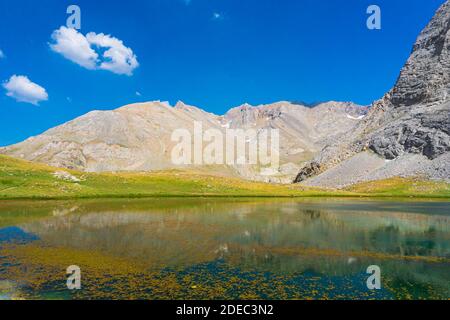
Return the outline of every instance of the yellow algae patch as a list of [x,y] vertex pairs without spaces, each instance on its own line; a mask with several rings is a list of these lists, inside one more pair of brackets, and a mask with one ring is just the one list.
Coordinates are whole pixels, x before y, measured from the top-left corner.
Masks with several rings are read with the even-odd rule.
[[[144,265],[138,262],[109,256],[97,251],[80,250],[63,248],[40,247],[31,243],[30,245],[20,246],[11,245],[0,249],[0,255],[8,261],[9,265],[5,270],[9,279],[28,287],[30,292],[45,291],[46,287],[52,287],[53,291],[67,294],[66,282],[67,278],[66,272],[67,266],[76,265],[80,267],[82,280],[82,290],[69,292],[76,297],[78,295],[95,299],[109,299],[116,298],[117,292],[126,293],[126,299],[139,299],[149,295],[144,291],[151,287],[151,294],[169,297],[176,294],[181,288],[173,274],[162,275],[155,272],[147,271]],[[23,293],[24,298],[34,298],[33,293]]]
[[36,264],[45,267],[51,267],[62,268],[63,273],[69,265],[77,265],[88,270],[96,269],[109,274],[141,272],[145,270],[144,266],[136,262],[106,255],[98,251],[90,250],[80,250],[62,247],[44,247],[34,244],[25,245],[9,246],[0,250],[1,255],[13,257],[19,260],[26,259],[28,264]]
[[[258,246],[252,246],[245,249],[249,251],[252,251],[256,254],[274,254],[295,256],[294,255],[313,257],[311,256],[345,257],[349,257],[370,258],[382,260],[396,260],[419,261],[430,263],[450,263],[450,259],[445,257],[429,256],[415,256],[399,255],[379,252],[365,251],[345,251],[329,248],[317,248],[295,247],[280,247]],[[245,248],[241,246],[241,251]]]

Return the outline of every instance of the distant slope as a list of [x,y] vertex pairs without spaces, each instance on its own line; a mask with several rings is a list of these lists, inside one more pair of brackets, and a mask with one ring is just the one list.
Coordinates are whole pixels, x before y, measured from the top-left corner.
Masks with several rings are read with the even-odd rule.
[[0,156],[0,198],[36,198],[40,199],[63,198],[69,198],[124,197],[169,196],[229,196],[234,197],[251,196],[274,197],[312,195],[326,194],[314,189],[300,188],[293,186],[274,185],[247,181],[239,179],[215,175],[209,175],[194,171],[190,172],[177,170],[148,173],[87,173],[78,171],[61,169],[4,156]]
[[180,102],[175,107],[157,101],[130,105],[111,111],[94,111],[18,144],[0,149],[0,153],[19,158],[48,164],[54,166],[90,172],[121,171],[144,171],[176,168],[171,159],[171,152],[176,143],[170,140],[172,133],[177,129],[185,129],[193,133],[194,121],[201,122],[204,131],[211,128],[217,129],[224,133],[226,129],[253,129],[258,130],[271,128],[280,130],[280,151],[281,169],[272,175],[262,174],[260,166],[235,166],[227,169],[221,168],[218,172],[227,173],[231,172],[248,179],[275,182],[292,182],[303,163],[313,158],[325,144],[337,139],[344,133],[352,129],[367,112],[367,108],[348,103],[332,102],[324,103],[311,108],[286,102],[281,102],[256,107],[245,105],[232,109],[225,116],[218,116]]
[[328,190],[304,187],[293,185],[287,186],[254,182],[217,175],[210,175],[198,172],[176,170],[147,173],[89,173],[71,170],[65,170],[5,156],[0,156],[0,199],[61,199],[84,198],[139,197],[207,197],[211,196],[218,197],[312,197],[321,196],[334,197],[338,196],[353,197],[405,197],[450,198],[450,184],[408,179],[387,180],[357,186],[343,190]]

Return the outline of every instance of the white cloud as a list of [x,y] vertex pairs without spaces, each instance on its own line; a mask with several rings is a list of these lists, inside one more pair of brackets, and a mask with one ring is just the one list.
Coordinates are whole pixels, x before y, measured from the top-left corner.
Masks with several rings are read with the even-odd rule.
[[15,99],[20,102],[30,103],[37,106],[39,102],[48,100],[48,95],[45,89],[37,84],[32,82],[25,76],[17,75],[13,75],[9,80],[3,83],[3,86],[7,91],[6,95]]
[[[137,58],[131,48],[126,47],[120,39],[102,33],[98,34],[93,32],[89,33],[85,36],[74,29],[70,29],[63,26],[52,33],[53,44],[50,44],[51,49],[56,52],[61,54],[68,59],[90,70],[101,69],[110,71],[117,74],[123,74],[131,76],[133,72],[139,65]],[[101,56],[93,49],[101,48],[106,49]]]
[[133,70],[137,68],[139,64],[136,56],[131,49],[125,46],[122,41],[114,37],[102,33],[98,34],[92,32],[88,33],[86,37],[90,44],[94,45],[101,48],[110,48],[103,53],[104,61],[100,64],[99,68],[101,69],[108,70],[115,73],[120,74],[132,75]]
[[0,49],[0,59],[5,58],[6,57],[3,51]]
[[215,21],[223,20],[225,17],[223,13],[217,12],[213,12],[212,16],[212,20],[217,20]]
[[92,70],[96,68],[98,58],[98,54],[92,49],[90,44],[84,35],[83,35],[76,30],[63,26],[59,29],[54,31],[51,38],[56,42],[50,45],[51,49],[56,52],[59,53],[69,60],[78,64],[81,66]]

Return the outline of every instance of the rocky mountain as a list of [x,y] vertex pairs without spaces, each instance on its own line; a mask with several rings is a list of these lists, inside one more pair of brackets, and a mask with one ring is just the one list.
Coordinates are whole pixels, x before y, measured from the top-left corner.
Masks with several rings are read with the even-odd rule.
[[[200,169],[257,180],[272,182],[297,182],[312,186],[331,187],[342,187],[359,182],[399,176],[422,176],[426,178],[450,181],[450,0],[446,0],[434,17],[418,37],[411,54],[392,90],[369,108],[349,103],[329,102],[310,107],[297,103],[281,102],[253,107],[247,104],[232,109],[223,116],[218,116],[180,102],[174,107],[159,101],[129,105],[110,111],[94,111],[18,144],[0,148],[0,153],[33,161],[46,163],[53,166],[94,172],[111,171],[143,171],[187,167],[173,164],[171,154],[176,144],[172,139],[172,133],[178,129],[185,129],[193,136],[195,122],[202,122],[203,131],[215,128],[225,135],[226,129],[255,129],[259,134],[266,129],[278,129],[280,134],[280,165],[278,171],[257,165],[202,165]],[[253,141],[248,140],[245,147],[249,148]]]
[[446,1],[439,9],[434,17],[419,36],[413,48],[412,53],[401,72],[394,88],[372,106],[367,116],[349,133],[343,135],[338,143],[329,144],[311,161],[302,168],[295,181],[315,186],[340,187],[358,182],[395,176],[421,176],[433,179],[450,180],[450,19],[450,1]]
[[280,169],[274,173],[253,165],[236,165],[229,167],[223,165],[205,166],[200,169],[240,176],[251,179],[273,182],[292,182],[304,162],[311,159],[326,145],[354,127],[367,114],[367,108],[350,103],[329,102],[320,104],[313,108],[287,102],[282,102],[254,107],[247,104],[232,109],[223,116],[218,116],[180,102],[174,108],[167,103],[156,101],[125,106],[112,111],[94,111],[18,144],[0,148],[0,153],[33,161],[46,163],[53,166],[94,172],[113,171],[141,171],[178,168],[171,160],[171,152],[176,143],[170,138],[176,129],[187,129],[192,135],[195,121],[201,122],[204,131],[210,128],[218,129],[225,134],[226,129],[255,129],[259,133],[263,129],[276,128],[280,133]]

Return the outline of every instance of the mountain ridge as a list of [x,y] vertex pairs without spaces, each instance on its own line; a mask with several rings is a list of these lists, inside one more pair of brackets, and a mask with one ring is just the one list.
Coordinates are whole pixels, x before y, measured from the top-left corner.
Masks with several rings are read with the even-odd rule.
[[[299,164],[309,159],[322,148],[326,141],[352,128],[367,111],[367,107],[358,106],[352,103],[329,102],[310,108],[283,101],[267,105],[253,106],[246,104],[233,108],[221,116],[207,112],[197,107],[188,105],[180,101],[173,107],[166,102],[154,101],[152,102],[126,105],[113,110],[101,111],[92,111],[66,123],[48,130],[41,134],[14,145],[0,148],[0,153],[32,161],[41,162],[58,167],[95,172],[112,171],[142,171],[166,169],[179,167],[171,164],[170,154],[175,144],[171,139],[171,134],[178,129],[186,129],[192,133],[194,122],[201,122],[204,130],[214,128],[223,132],[227,129],[279,129],[281,133],[281,166],[279,171],[272,175],[262,174],[262,168],[248,165],[236,165],[232,167],[236,175],[249,179],[270,182],[291,182],[300,168]],[[229,170],[223,166],[218,166],[217,171]]]
[[216,129],[223,133],[228,129],[254,129],[259,133],[266,129],[278,129],[280,133],[280,165],[278,170],[272,170],[256,165],[233,165],[201,166],[205,170],[216,170],[233,174],[248,179],[268,182],[301,183],[310,186],[340,188],[357,183],[394,177],[408,177],[419,176],[429,179],[450,181],[450,0],[447,0],[419,35],[405,64],[393,88],[368,108],[349,102],[324,102],[311,107],[293,102],[281,101],[265,105],[253,106],[246,103],[231,109],[223,115],[216,115],[179,101],[173,108],[169,103],[158,101],[132,104],[108,111],[93,111],[75,119],[15,145],[0,148],[0,153],[19,158],[48,164],[53,166],[91,172],[118,171],[147,171],[177,168],[170,159],[175,143],[170,137],[176,129],[185,129],[192,135],[194,123],[201,122],[203,130]]

